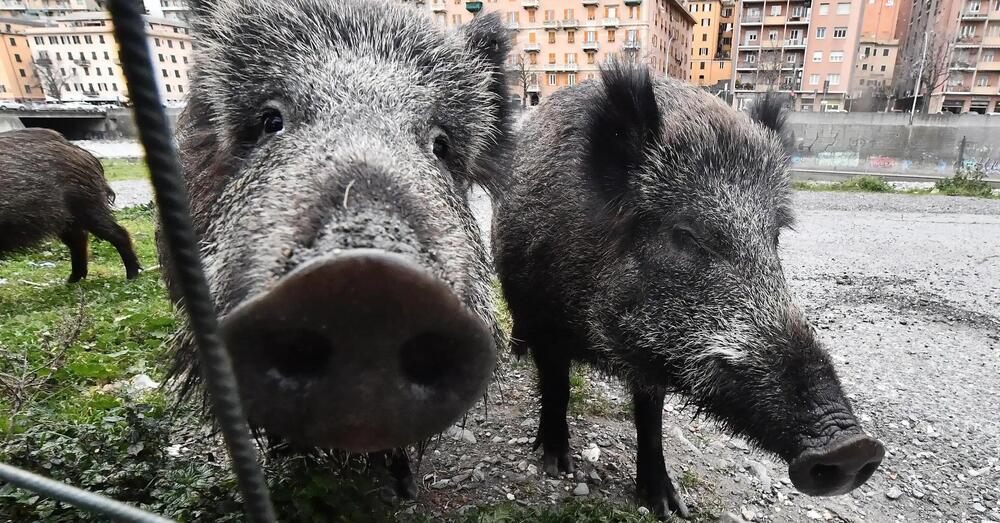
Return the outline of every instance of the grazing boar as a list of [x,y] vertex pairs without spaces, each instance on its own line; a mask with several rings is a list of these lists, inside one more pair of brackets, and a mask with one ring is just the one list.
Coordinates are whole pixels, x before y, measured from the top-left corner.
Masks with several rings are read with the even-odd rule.
[[57,132],[45,129],[30,128],[0,133],[0,256],[35,245],[49,238],[58,237],[70,250],[72,267],[68,282],[74,283],[86,277],[88,272],[88,233],[111,243],[121,256],[128,280],[137,277],[141,268],[127,231],[116,222],[112,211],[115,195],[105,179],[103,166],[91,153],[71,143]]
[[[510,142],[503,64],[508,51],[507,32],[497,16],[480,17],[457,32],[446,33],[415,8],[372,0],[294,0],[290,2],[203,0],[194,5],[198,46],[188,107],[178,128],[183,168],[206,271],[251,425],[300,447],[374,451],[413,444],[448,427],[481,397],[494,371],[500,331],[495,320],[491,262],[466,197],[471,183],[496,188]],[[180,332],[175,373],[197,386],[196,352],[188,332]],[[390,463],[403,494],[414,494],[407,464]]]
[[652,79],[646,69],[613,62],[605,67],[600,80],[555,92],[526,122],[515,148],[512,179],[494,212],[494,258],[513,318],[512,348],[519,355],[530,350],[539,374],[541,413],[536,444],[543,448],[543,469],[551,475],[573,471],[566,418],[571,361],[582,361],[624,380],[632,393],[637,434],[637,484],[644,502],[658,515],[688,512],[666,472],[662,449],[662,411],[666,392],[677,393],[739,435],[788,462],[790,478],[801,492],[813,495],[843,494],[864,483],[878,467],[884,454],[883,445],[863,432],[844,394],[831,360],[788,291],[778,254],[779,233],[792,224],[787,151],[781,104],[767,97],[745,116],[698,88],[668,78]]

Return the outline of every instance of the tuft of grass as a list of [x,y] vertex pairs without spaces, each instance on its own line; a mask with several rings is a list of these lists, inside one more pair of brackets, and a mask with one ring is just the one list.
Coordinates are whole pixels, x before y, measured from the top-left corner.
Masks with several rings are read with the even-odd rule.
[[792,187],[797,190],[814,191],[868,192],[889,193],[896,192],[892,186],[880,178],[873,176],[858,176],[843,181],[831,183],[819,183],[804,181],[792,181]]
[[587,415],[619,419],[628,418],[628,413],[603,397],[592,388],[587,378],[585,369],[579,366],[574,365],[571,370],[570,377],[570,393],[568,411],[570,415]]
[[935,189],[943,194],[951,196],[993,197],[993,191],[991,186],[984,180],[985,174],[981,169],[974,169],[960,168],[954,176],[939,180],[935,182]]
[[146,163],[140,159],[100,159],[105,171],[105,178],[109,181],[115,181],[145,179],[149,179],[149,172]]
[[548,523],[586,523],[609,522],[636,523],[656,522],[653,516],[640,514],[635,507],[620,506],[605,502],[594,501],[588,502],[573,501],[558,505],[546,505],[534,507],[524,507],[510,503],[505,503],[483,507],[477,507],[456,520],[462,523],[525,523],[529,522]]

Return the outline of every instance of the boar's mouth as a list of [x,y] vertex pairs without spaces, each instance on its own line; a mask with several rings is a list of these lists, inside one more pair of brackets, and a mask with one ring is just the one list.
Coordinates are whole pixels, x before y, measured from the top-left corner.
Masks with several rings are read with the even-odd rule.
[[281,279],[273,288],[247,300],[225,317],[221,330],[234,362],[241,393],[251,422],[301,445],[361,451],[388,449],[417,441],[441,431],[470,408],[483,393],[495,366],[495,349],[492,334],[484,322],[470,312],[448,286],[403,256],[373,249],[357,249],[308,261]]

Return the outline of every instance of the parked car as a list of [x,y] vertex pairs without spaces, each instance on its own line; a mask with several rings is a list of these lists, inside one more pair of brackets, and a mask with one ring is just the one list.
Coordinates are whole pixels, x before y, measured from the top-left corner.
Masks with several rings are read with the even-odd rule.
[[24,104],[12,101],[0,101],[0,110],[25,110],[28,108]]

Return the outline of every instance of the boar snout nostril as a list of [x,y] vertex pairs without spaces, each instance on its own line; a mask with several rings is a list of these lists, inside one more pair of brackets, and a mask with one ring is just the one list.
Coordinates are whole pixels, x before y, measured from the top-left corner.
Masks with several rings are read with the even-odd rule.
[[261,345],[270,348],[266,353],[275,369],[284,376],[291,378],[315,378],[323,376],[326,372],[328,364],[332,357],[333,348],[327,337],[319,333],[307,330],[298,332],[267,332],[260,336]]
[[400,349],[400,364],[403,377],[419,385],[431,387],[447,384],[451,379],[458,378],[455,374],[457,367],[455,359],[463,354],[461,341],[442,334],[431,332],[424,332],[417,335],[404,342]]
[[844,494],[865,483],[878,468],[884,456],[884,446],[874,439],[862,434],[838,441],[819,449],[808,450],[793,461],[789,468],[789,474],[796,487],[804,493],[817,496],[828,496]]

